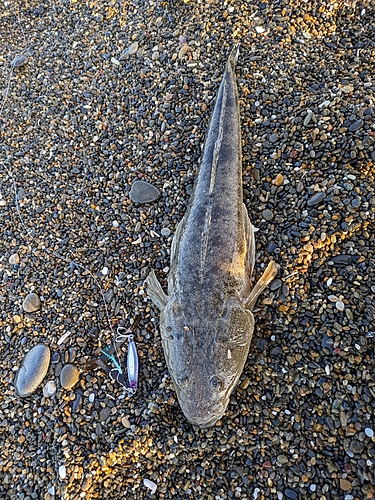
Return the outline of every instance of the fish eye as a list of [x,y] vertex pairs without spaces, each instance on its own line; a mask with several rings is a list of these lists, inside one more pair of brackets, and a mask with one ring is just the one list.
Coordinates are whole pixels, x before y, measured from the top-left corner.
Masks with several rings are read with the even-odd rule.
[[213,376],[210,381],[211,386],[213,390],[218,391],[219,391],[223,388],[224,384],[222,379],[216,376]]
[[188,378],[187,376],[183,376],[177,379],[177,381],[178,385],[182,387],[186,387],[188,383]]

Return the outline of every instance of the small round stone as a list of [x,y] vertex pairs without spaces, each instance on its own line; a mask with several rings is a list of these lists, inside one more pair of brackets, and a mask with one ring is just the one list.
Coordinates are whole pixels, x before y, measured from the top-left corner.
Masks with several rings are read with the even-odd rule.
[[132,185],[130,193],[130,197],[133,202],[140,203],[148,203],[152,202],[156,200],[160,197],[160,191],[156,187],[149,183],[145,181],[134,181]]
[[23,302],[22,307],[24,311],[30,313],[35,312],[39,310],[41,304],[39,296],[35,293],[31,293],[26,296],[26,297]]
[[369,436],[367,437],[372,438],[374,436],[374,432],[372,428],[365,428],[365,432],[366,436]]
[[78,382],[79,378],[79,372],[76,366],[71,364],[67,364],[62,368],[60,376],[60,380],[62,387],[68,390],[72,388]]
[[284,178],[282,174],[280,173],[278,173],[275,180],[275,185],[279,187],[280,186],[283,184],[284,180]]
[[9,264],[14,265],[15,265],[19,264],[20,260],[20,258],[18,254],[16,253],[14,254],[12,254],[9,258]]
[[273,219],[274,215],[272,211],[268,209],[264,209],[262,213],[262,217],[267,221],[269,221]]
[[352,487],[352,486],[351,482],[346,479],[340,478],[340,487],[343,491],[347,491],[351,489]]
[[55,381],[51,380],[46,383],[43,388],[43,393],[44,397],[49,397],[53,396],[56,392],[57,388]]
[[27,397],[35,391],[46,376],[50,362],[50,348],[42,344],[38,344],[31,349],[25,356],[19,369],[16,374],[14,382],[15,388],[19,396],[23,397]]
[[163,229],[162,227],[161,233],[162,235],[167,237],[168,236],[171,234],[171,230],[169,228],[165,227]]

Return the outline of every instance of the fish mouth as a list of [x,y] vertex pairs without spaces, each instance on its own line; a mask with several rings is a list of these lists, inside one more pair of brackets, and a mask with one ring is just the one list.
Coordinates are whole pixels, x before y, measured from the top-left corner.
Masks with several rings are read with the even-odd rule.
[[211,410],[204,409],[203,408],[201,412],[198,405],[193,412],[188,411],[182,406],[183,413],[187,419],[192,425],[197,426],[201,428],[206,428],[214,426],[219,419],[225,414],[226,406],[221,407],[215,411]]

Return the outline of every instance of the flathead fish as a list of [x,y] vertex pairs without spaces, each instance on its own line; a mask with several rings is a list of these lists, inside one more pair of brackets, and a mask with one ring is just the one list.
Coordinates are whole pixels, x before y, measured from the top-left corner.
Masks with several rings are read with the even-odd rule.
[[239,106],[235,72],[238,50],[238,45],[232,51],[227,62],[209,127],[199,171],[186,213],[177,227],[172,243],[167,296],[152,270],[146,281],[149,296],[160,311],[160,326],[162,343],[168,368],[174,384],[180,405],[186,417],[192,424],[202,427],[212,426],[225,412],[232,392],[243,370],[254,329],[254,317],[252,311],[258,296],[273,279],[278,269],[277,263],[271,262],[255,286],[251,289],[251,279],[255,258],[255,245],[253,228],[243,201],[241,140]]

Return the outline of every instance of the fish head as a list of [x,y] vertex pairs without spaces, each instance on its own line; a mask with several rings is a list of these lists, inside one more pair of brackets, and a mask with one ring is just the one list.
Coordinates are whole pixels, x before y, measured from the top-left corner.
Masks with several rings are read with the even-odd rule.
[[244,308],[241,302],[231,298],[226,302],[221,314],[212,320],[208,316],[200,318],[198,314],[189,321],[178,301],[171,301],[162,313],[161,318],[161,329],[162,341],[168,368],[174,384],[180,405],[187,419],[194,425],[201,427],[209,427],[214,425],[224,414],[227,408],[230,396],[243,370],[247,357],[254,326],[254,319],[252,313]]

